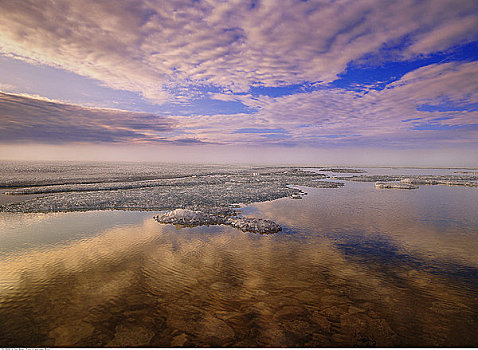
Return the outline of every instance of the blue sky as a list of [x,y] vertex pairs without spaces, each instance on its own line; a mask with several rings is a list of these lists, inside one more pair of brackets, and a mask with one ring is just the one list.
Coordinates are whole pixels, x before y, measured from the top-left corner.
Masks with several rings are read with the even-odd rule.
[[[222,161],[233,148],[239,159],[248,161],[247,155],[262,149],[293,150],[310,156],[304,160],[330,159],[345,162],[344,154],[358,154],[375,149],[377,163],[403,153],[437,152],[460,155],[467,164],[478,164],[478,3],[474,1],[421,0],[396,2],[378,1],[188,1],[50,1],[0,2],[0,158],[24,158],[26,149],[43,149],[41,156],[53,158],[72,149],[82,160],[94,149],[109,149],[102,153],[107,158],[119,159],[126,149],[142,148],[145,160],[156,160],[153,154],[176,154],[177,160],[187,153]],[[330,157],[320,158],[326,152]]]

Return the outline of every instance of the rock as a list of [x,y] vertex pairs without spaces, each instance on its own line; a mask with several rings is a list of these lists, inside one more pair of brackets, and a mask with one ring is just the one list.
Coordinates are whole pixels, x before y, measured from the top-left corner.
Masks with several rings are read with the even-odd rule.
[[274,314],[274,319],[279,320],[284,320],[297,319],[298,317],[305,316],[306,312],[306,310],[302,307],[300,306],[288,305],[283,307],[278,311]]
[[321,311],[321,314],[325,316],[329,320],[334,322],[338,322],[339,321],[341,316],[347,313],[348,309],[346,306],[343,305],[339,307],[337,306],[332,306]]
[[244,314],[249,315],[254,315],[254,317],[264,318],[269,319],[273,317],[274,313],[274,309],[268,304],[262,301],[260,301],[248,306],[247,307],[243,309]]
[[425,178],[421,177],[415,178],[405,178],[400,181],[408,184],[421,185],[436,185],[457,186],[474,187],[478,187],[478,182],[474,181],[464,181],[462,177],[455,176],[451,178],[444,178],[440,177],[436,179],[432,178]]
[[302,305],[300,304],[302,303],[295,299],[290,297],[278,296],[268,296],[263,299],[263,300],[274,309],[280,308],[286,306],[293,306]]
[[154,335],[152,331],[141,326],[130,326],[120,325],[116,327],[116,331],[114,339],[105,346],[108,347],[143,347],[148,346],[150,342]]
[[295,319],[291,319],[293,320],[286,320],[281,322],[281,324],[284,330],[288,333],[292,333],[295,337],[302,338],[306,337],[313,333],[314,329],[309,323],[303,320]]
[[284,331],[274,326],[276,325],[269,325],[269,326],[261,330],[259,334],[257,339],[260,344],[263,344],[268,347],[283,347],[287,345],[287,339],[284,333]]
[[78,323],[67,325],[63,325],[54,329],[50,331],[49,336],[55,339],[54,347],[71,347],[81,340],[86,338],[92,335],[94,328],[91,324],[83,322],[78,322]]
[[452,186],[459,186],[474,187],[478,187],[478,182],[468,181],[440,181],[437,183],[441,185]]
[[356,175],[358,176],[353,175],[355,176],[343,177],[334,177],[334,179],[339,180],[353,181],[362,182],[375,182],[379,181],[381,182],[396,181],[400,181],[403,177],[404,176],[386,175]]
[[340,168],[322,168],[318,170],[321,171],[331,172],[338,173],[366,173],[366,171],[358,169]]
[[365,310],[354,306],[352,304],[350,307],[349,305],[348,312],[350,314],[352,314],[365,312]]
[[235,333],[232,328],[228,326],[226,322],[211,315],[208,315],[204,320],[201,327],[199,336],[203,341],[208,342],[212,342],[212,344],[217,344],[221,345],[233,339],[235,335]]
[[436,185],[440,183],[436,180],[428,179],[420,179],[414,178],[416,179],[408,178],[401,179],[402,184],[403,183],[417,185]]
[[175,209],[175,210],[167,212],[163,214],[156,217],[155,218],[158,222],[167,224],[184,225],[188,226],[211,225],[216,225],[225,223],[225,218],[221,216],[217,215],[207,214],[200,211],[195,211],[187,209]]
[[331,324],[327,318],[319,313],[318,311],[314,311],[309,319],[317,325],[321,332],[330,333],[331,329]]
[[312,180],[305,184],[302,184],[305,186],[317,188],[336,188],[344,186],[344,183],[335,182],[329,181],[322,181]]
[[[403,184],[414,185],[438,185],[457,186],[478,187],[478,176],[475,174],[463,174],[461,175],[362,175],[346,177],[334,177],[334,179],[339,180],[366,182],[379,182],[381,185],[376,186],[377,188],[395,188],[410,189],[415,187],[403,187],[398,184],[389,182],[399,181]],[[385,182],[386,186],[381,184]],[[388,187],[388,185],[394,186],[392,187]]]
[[387,183],[381,182],[376,182],[375,184],[375,188],[380,189],[417,189],[420,188],[416,185],[406,183],[386,182]]
[[214,290],[219,291],[228,290],[232,288],[232,287],[229,283],[221,282],[220,283],[219,281],[212,284],[211,284],[210,288]]
[[213,295],[220,298],[220,299],[227,300],[236,300],[239,296],[240,290],[241,289],[236,286],[234,286],[228,283],[220,282],[216,282],[211,285],[210,286],[209,296]]
[[215,215],[230,216],[230,213],[216,213],[215,208],[225,208],[229,212],[233,212],[231,205],[235,203],[246,204],[273,200],[290,196],[298,191],[289,186],[336,187],[343,185],[335,182],[317,181],[328,177],[324,174],[288,167],[245,168],[228,166],[221,169],[207,167],[180,167],[176,166],[166,169],[151,169],[147,171],[142,167],[126,167],[117,173],[109,168],[95,167],[86,167],[82,176],[76,176],[77,169],[67,167],[58,172],[40,178],[28,168],[23,171],[8,171],[0,176],[0,187],[7,187],[12,189],[8,194],[49,194],[30,199],[12,200],[0,205],[0,212],[53,212],[116,209],[123,210],[171,210],[177,208],[187,208]]
[[309,291],[305,290],[305,291],[300,292],[293,296],[296,298],[296,299],[306,303],[311,303],[312,301],[316,301],[318,298],[317,294],[313,293]]
[[272,221],[268,220],[253,218],[225,217],[225,216],[212,214],[186,209],[176,209],[153,218],[161,223],[190,226],[211,225],[218,225],[223,224],[232,226],[243,231],[261,233],[261,234],[270,233],[275,233],[281,231],[282,229],[279,225]]
[[239,317],[243,315],[241,312],[237,312],[224,310],[217,310],[216,312],[215,310],[215,315],[219,318],[225,321],[235,317]]
[[205,312],[197,308],[190,305],[180,307],[176,304],[171,304],[171,308],[168,312],[167,321],[167,326],[170,328],[179,330],[183,332],[194,334],[200,329],[200,323],[204,320],[205,316]]
[[180,309],[172,309],[168,316],[167,322],[168,326],[186,333],[210,345],[221,345],[232,340],[235,336],[235,333],[231,327],[224,321],[211,314],[192,306],[188,306]]
[[228,224],[243,231],[260,233],[264,234],[265,233],[274,233],[278,232],[282,230],[281,226],[270,220],[259,219],[253,218],[228,218],[227,224]]
[[350,301],[345,297],[333,294],[328,294],[330,295],[325,295],[321,297],[321,302],[325,305],[338,305],[347,303]]
[[353,341],[355,345],[375,346],[384,347],[396,346],[398,339],[395,333],[384,319],[373,319],[364,314],[356,313],[352,314],[345,314],[340,317],[341,328]]
[[188,339],[186,334],[185,333],[181,333],[180,335],[174,337],[170,343],[171,347],[181,347],[186,343]]

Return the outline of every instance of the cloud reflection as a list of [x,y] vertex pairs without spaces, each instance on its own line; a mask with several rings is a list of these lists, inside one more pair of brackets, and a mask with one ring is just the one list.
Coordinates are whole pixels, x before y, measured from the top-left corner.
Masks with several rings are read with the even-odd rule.
[[[351,258],[345,249],[325,235],[296,236],[285,233],[271,236],[256,235],[221,226],[175,230],[172,226],[159,224],[148,218],[141,225],[108,229],[96,236],[51,246],[40,246],[36,249],[10,255],[0,263],[2,273],[0,306],[3,314],[10,316],[2,322],[2,329],[10,331],[3,338],[6,343],[25,338],[24,331],[33,332],[44,346],[135,345],[169,346],[180,340],[176,336],[183,333],[182,342],[191,346],[195,344],[259,346],[339,344],[348,346],[360,344],[392,345],[461,344],[470,340],[471,335],[459,330],[460,341],[452,336],[438,339],[428,337],[428,332],[415,332],[417,324],[448,335],[456,323],[471,322],[471,302],[468,295],[437,275],[412,265],[396,265],[394,261],[367,259],[366,263]],[[33,316],[25,326],[17,328],[27,311]],[[136,329],[141,336],[125,333],[127,328]],[[333,324],[340,324],[342,328],[333,328]]]

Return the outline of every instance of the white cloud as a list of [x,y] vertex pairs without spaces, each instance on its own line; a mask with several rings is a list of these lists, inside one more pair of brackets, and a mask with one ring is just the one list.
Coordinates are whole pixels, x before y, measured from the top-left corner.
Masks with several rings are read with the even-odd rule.
[[[321,89],[316,91],[274,98],[263,96],[255,99],[249,95],[214,95],[215,98],[240,101],[246,105],[258,109],[253,115],[222,116],[203,118],[197,121],[204,127],[199,131],[212,139],[211,128],[218,133],[214,136],[226,142],[236,142],[238,135],[219,136],[221,130],[227,133],[240,123],[241,127],[272,128],[283,128],[291,137],[277,142],[304,144],[359,143],[366,144],[372,142],[390,146],[395,144],[410,145],[443,142],[476,142],[478,118],[476,108],[468,109],[467,105],[478,103],[478,62],[435,64],[420,68],[405,75],[399,80],[388,85],[382,90],[370,90],[363,92],[355,92],[337,88],[333,89]],[[261,134],[246,137],[249,142],[261,142]],[[446,129],[447,127],[456,128],[451,131]],[[444,104],[444,109],[438,108]],[[418,130],[423,127],[428,130]]]
[[[478,112],[475,107],[478,102],[478,62],[433,64],[414,70],[381,90],[370,88],[361,92],[356,92],[338,88],[322,87],[315,91],[277,97],[227,93],[210,95],[212,98],[224,101],[237,101],[252,109],[247,113],[199,115],[166,117],[153,114],[84,107],[30,95],[0,93],[0,132],[2,140],[11,142],[32,141],[51,143],[86,142],[132,142],[153,143],[157,142],[183,144],[211,143],[229,145],[254,145],[269,144],[292,145],[354,145],[413,146],[442,143],[477,143]],[[474,104],[474,108],[466,107]]]
[[[476,38],[478,18],[478,3],[474,1],[401,1],[393,2],[377,0],[359,1],[258,1],[254,9],[247,1],[138,1],[96,0],[62,1],[31,0],[22,2],[8,1],[0,2],[0,53],[27,60],[61,68],[95,79],[112,88],[139,92],[147,99],[160,103],[172,98],[178,86],[205,84],[245,92],[253,85],[278,86],[309,81],[333,81],[350,63],[366,54],[378,52],[384,45],[391,45],[407,35],[411,45],[396,53],[396,58],[430,54]],[[188,98],[182,92],[180,99]]]

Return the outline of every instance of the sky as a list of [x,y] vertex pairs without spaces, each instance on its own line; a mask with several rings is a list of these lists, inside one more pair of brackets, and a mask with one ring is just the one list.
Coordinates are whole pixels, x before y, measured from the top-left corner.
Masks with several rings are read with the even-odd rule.
[[247,0],[103,0],[60,1],[50,0],[0,1],[0,159],[171,161],[182,162],[361,165],[478,166],[478,0],[355,0],[351,1]]

